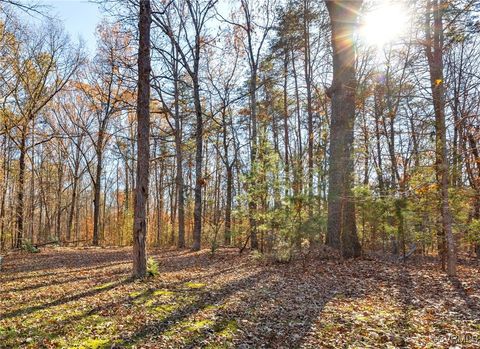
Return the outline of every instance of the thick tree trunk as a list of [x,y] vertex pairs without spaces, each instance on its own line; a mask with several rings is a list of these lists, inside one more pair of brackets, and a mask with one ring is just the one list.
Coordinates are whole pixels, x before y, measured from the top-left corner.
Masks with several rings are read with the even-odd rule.
[[[440,186],[441,202],[441,209],[443,238],[445,242],[447,274],[451,276],[456,276],[456,248],[452,228],[452,217],[449,202],[449,167],[447,155],[446,129],[445,118],[445,99],[443,69],[443,24],[442,13],[444,7],[441,0],[427,0],[426,23],[426,49],[429,66],[432,94],[433,104],[435,116],[436,142],[436,168],[437,180]],[[433,36],[431,32],[431,16],[433,12]]]
[[196,144],[195,163],[195,175],[196,179],[194,191],[194,218],[193,241],[192,250],[196,251],[200,250],[201,246],[202,216],[202,190],[206,180],[203,177],[203,114],[200,97],[200,88],[198,78],[196,74],[193,82],[194,86],[194,100],[196,116],[196,133],[195,140]]
[[328,206],[327,244],[335,248],[340,248],[344,257],[358,257],[361,253],[361,248],[357,234],[355,215],[355,206],[352,191],[354,170],[352,157],[354,136],[353,132],[355,116],[355,95],[356,89],[355,66],[355,52],[353,44],[354,31],[356,24],[358,10],[362,4],[362,0],[350,1],[325,1],[330,15],[332,32],[333,62],[333,80],[332,85],[328,92],[331,98],[332,110],[330,133],[330,156]]
[[140,279],[146,275],[146,246],[147,224],[147,206],[148,198],[150,150],[149,144],[150,134],[150,74],[151,70],[150,55],[150,35],[151,9],[149,0],[140,0],[139,28],[138,71],[137,121],[137,166],[134,208],[133,241],[133,276]]

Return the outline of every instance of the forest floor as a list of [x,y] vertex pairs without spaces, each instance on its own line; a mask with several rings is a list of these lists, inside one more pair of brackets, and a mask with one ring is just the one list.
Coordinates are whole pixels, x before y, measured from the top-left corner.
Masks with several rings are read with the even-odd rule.
[[153,251],[149,253],[160,263],[160,274],[145,281],[130,281],[131,249],[97,249],[49,248],[37,254],[12,253],[5,258],[0,276],[0,348],[9,348],[316,348],[480,348],[480,264],[473,260],[461,259],[458,278],[448,278],[431,259],[411,260],[406,265],[388,261],[360,259],[348,261],[338,261],[313,257],[306,264],[301,261],[286,264],[266,264],[233,249],[221,249],[213,256],[206,250],[195,253],[188,251]]

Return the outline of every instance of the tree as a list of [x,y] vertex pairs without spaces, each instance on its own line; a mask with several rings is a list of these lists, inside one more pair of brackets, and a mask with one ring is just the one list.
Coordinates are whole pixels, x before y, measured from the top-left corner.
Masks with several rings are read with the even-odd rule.
[[151,70],[150,57],[150,40],[151,8],[149,0],[140,0],[139,23],[138,74],[137,107],[137,163],[136,182],[134,206],[133,249],[133,276],[139,278],[146,276],[146,246],[147,224],[147,212],[146,208],[148,199],[149,184],[150,148],[149,142],[150,136],[150,74]]
[[[445,3],[441,0],[427,0],[425,19],[426,52],[429,68],[433,105],[435,117],[435,125],[436,173],[440,190],[441,200],[442,231],[441,238],[445,240],[446,246],[447,272],[449,276],[456,276],[456,249],[455,242],[452,230],[452,218],[449,201],[449,165],[447,155],[446,124],[445,121],[445,97],[443,69],[444,34],[443,21],[443,12],[445,8]],[[433,17],[433,33],[432,30],[432,15]]]
[[329,175],[328,209],[327,244],[335,248],[340,248],[343,256],[347,258],[360,256],[361,248],[357,234],[355,215],[355,205],[352,192],[354,168],[352,154],[354,137],[353,133],[355,114],[356,81],[355,72],[355,52],[353,44],[355,27],[359,9],[363,0],[344,1],[340,0],[326,1],[331,21],[331,40],[333,52],[333,80],[328,92],[331,99],[332,109],[330,132],[330,152]]
[[125,109],[127,104],[132,98],[128,81],[129,68],[130,35],[124,33],[118,25],[111,25],[103,22],[98,28],[99,45],[97,54],[86,71],[86,81],[79,81],[77,88],[83,92],[89,101],[90,114],[86,118],[80,121],[94,149],[94,159],[87,159],[87,154],[82,154],[89,165],[87,169],[94,189],[93,196],[93,233],[92,242],[94,246],[98,246],[101,239],[101,226],[100,222],[101,208],[102,177],[105,165],[104,156],[105,150],[111,138],[110,128],[112,119],[120,114]]
[[[187,72],[191,80],[195,115],[195,175],[194,200],[194,217],[193,240],[192,250],[197,251],[201,249],[202,221],[202,213],[203,207],[202,193],[205,182],[203,174],[204,120],[204,111],[202,106],[200,82],[200,63],[203,49],[206,44],[206,22],[210,18],[210,14],[218,0],[195,1],[185,0],[185,2],[171,3],[171,5],[180,18],[180,32],[183,33],[181,37],[175,35],[169,17],[166,15],[153,14],[153,20],[170,39],[175,46],[180,56],[181,63]],[[182,47],[183,42],[186,42],[186,47]],[[183,10],[182,5],[186,7],[186,11]]]
[[249,237],[252,249],[258,249],[259,245],[257,236],[258,224],[256,216],[258,203],[254,193],[254,180],[255,167],[257,166],[259,141],[258,132],[258,108],[257,104],[258,86],[258,78],[259,70],[263,48],[269,33],[272,28],[275,17],[272,12],[272,3],[268,0],[261,4],[254,4],[249,0],[241,0],[240,5],[240,14],[238,19],[232,21],[222,18],[226,22],[234,26],[240,33],[248,63],[249,72],[248,85],[250,123],[249,127],[250,131],[249,139],[250,145],[250,172],[251,182],[248,189],[250,191],[249,208],[249,220],[250,230]]
[[[178,226],[178,248],[185,248],[185,182],[184,178],[183,121],[180,105],[182,102],[180,98],[181,90],[181,86],[186,84],[182,79],[180,55],[172,38],[166,37],[170,46],[170,50],[166,50],[164,45],[154,45],[153,48],[159,55],[164,63],[160,67],[167,71],[162,71],[154,74],[152,86],[157,93],[161,100],[162,106],[168,113],[166,120],[167,120],[174,134],[176,165],[176,175],[175,180],[177,200]],[[171,80],[171,89],[167,89],[167,82]],[[168,118],[169,114],[174,120],[173,126]],[[172,100],[168,100],[169,95]],[[181,31],[181,27],[177,30]],[[166,74],[169,77],[165,78]]]
[[20,138],[16,142],[19,152],[19,166],[16,211],[16,247],[21,248],[24,237],[24,193],[27,151],[35,146],[35,144],[28,145],[27,140],[35,126],[35,119],[47,105],[64,87],[83,62],[83,57],[80,50],[70,46],[68,38],[63,31],[52,23],[48,23],[48,25],[42,28],[39,32],[35,33],[28,31],[24,33],[23,41],[15,51],[14,57],[9,57],[9,62],[12,66],[14,77],[11,98],[14,102],[12,110],[17,117],[12,123],[6,126],[9,137]]

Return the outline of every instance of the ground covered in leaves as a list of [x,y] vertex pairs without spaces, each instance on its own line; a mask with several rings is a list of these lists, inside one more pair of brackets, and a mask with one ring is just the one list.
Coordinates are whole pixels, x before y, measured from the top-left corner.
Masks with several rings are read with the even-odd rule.
[[311,256],[311,260],[280,264],[266,264],[247,254],[241,255],[234,249],[221,249],[212,257],[208,251],[150,251],[160,265],[160,275],[145,281],[130,281],[131,258],[130,249],[79,249],[57,248],[44,250],[38,254],[14,253],[5,258],[0,276],[0,348],[11,348],[283,348],[480,348],[480,275],[478,262],[462,259],[458,278],[447,278],[433,263],[426,260],[411,261],[406,266],[393,262],[361,259],[345,262]]

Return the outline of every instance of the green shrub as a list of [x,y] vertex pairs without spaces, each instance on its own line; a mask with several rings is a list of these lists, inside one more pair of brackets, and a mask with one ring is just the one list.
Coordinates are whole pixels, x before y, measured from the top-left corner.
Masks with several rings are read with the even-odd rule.
[[25,240],[22,245],[22,249],[26,251],[26,252],[33,253],[39,253],[40,251],[37,247],[32,244],[31,241],[27,240]]
[[147,274],[148,276],[153,277],[157,276],[159,273],[159,266],[157,262],[151,257],[149,257],[147,261]]
[[282,239],[276,245],[274,249],[274,257],[277,262],[282,263],[289,263],[292,259],[294,253],[292,244]]
[[251,258],[256,261],[263,261],[265,258],[264,254],[257,250],[253,250],[250,255]]

